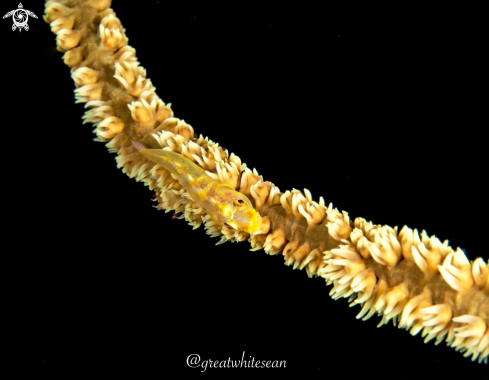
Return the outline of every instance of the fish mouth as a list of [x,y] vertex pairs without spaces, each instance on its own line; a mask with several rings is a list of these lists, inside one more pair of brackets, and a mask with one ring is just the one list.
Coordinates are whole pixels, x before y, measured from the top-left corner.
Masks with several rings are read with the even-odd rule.
[[224,223],[227,227],[233,230],[236,230],[236,228],[235,228],[229,224],[228,223]]

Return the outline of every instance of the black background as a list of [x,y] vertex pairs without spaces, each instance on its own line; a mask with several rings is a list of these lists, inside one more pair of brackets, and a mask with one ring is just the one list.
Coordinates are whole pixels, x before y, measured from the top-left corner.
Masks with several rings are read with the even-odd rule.
[[[211,360],[241,359],[243,351],[257,360],[287,360],[287,370],[245,369],[245,376],[279,376],[292,372],[323,377],[375,375],[406,379],[449,375],[455,372],[487,377],[487,365],[476,364],[442,343],[437,347],[390,325],[377,329],[378,316],[366,322],[354,319],[360,307],[350,308],[345,300],[332,301],[322,279],[308,279],[305,273],[285,266],[282,257],[270,257],[262,251],[250,252],[248,244],[222,244],[186,224],[152,208],[151,191],[120,172],[103,144],[92,142],[91,126],[82,125],[83,105],[74,105],[72,80],[55,47],[55,36],[42,19],[43,2],[26,1],[22,4],[40,18],[29,20],[30,31],[11,31],[12,19],[2,19],[2,128],[4,300],[5,332],[15,336],[10,352],[20,363],[17,369],[68,375],[85,371],[104,375],[136,370],[140,379],[146,371],[161,376],[175,371],[200,376],[200,369],[188,369],[185,358],[194,353]],[[230,2],[184,2],[138,1],[112,4],[140,61],[164,102],[172,102],[175,115],[235,154],[282,190],[304,187],[354,217],[360,216],[377,223],[418,228],[465,249],[470,258],[487,257],[487,76],[487,1],[456,8],[446,4],[431,8],[405,4],[386,7],[310,3]],[[203,375],[235,377],[236,369],[208,369]],[[2,2],[3,14],[16,7],[15,2]]]

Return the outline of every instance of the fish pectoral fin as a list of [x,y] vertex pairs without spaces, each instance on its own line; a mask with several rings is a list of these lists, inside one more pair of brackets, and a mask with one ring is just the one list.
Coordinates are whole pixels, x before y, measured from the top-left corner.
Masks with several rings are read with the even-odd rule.
[[222,216],[226,218],[230,218],[233,216],[234,212],[234,208],[230,205],[225,203],[221,203],[219,206],[219,211]]

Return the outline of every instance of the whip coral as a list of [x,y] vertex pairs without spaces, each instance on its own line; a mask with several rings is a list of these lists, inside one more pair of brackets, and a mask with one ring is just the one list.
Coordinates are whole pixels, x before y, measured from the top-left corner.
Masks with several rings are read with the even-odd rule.
[[[366,320],[376,314],[381,315],[380,326],[392,321],[400,327],[438,343],[443,341],[475,360],[487,362],[489,354],[489,267],[482,257],[469,261],[463,251],[422,231],[405,227],[400,228],[376,224],[334,208],[328,201],[306,190],[283,191],[244,164],[239,157],[203,136],[199,136],[190,125],[174,117],[172,108],[156,95],[154,86],[137,60],[134,49],[127,45],[127,37],[120,21],[109,7],[110,1],[47,2],[45,19],[57,35],[57,48],[65,52],[64,61],[71,68],[76,87],[75,94],[77,101],[86,103],[87,110],[83,121],[94,123],[98,141],[106,142],[110,152],[117,153],[117,165],[127,174],[155,191],[159,209],[176,211],[195,228],[203,225],[210,235],[219,237],[219,242],[236,242],[249,241],[252,250],[264,249],[267,254],[284,256],[285,263],[295,269],[304,269],[308,276],[323,278],[332,288],[330,292],[334,299],[345,298],[362,308],[357,317]],[[256,234],[250,235],[215,224],[202,209],[196,208],[191,199],[168,172],[144,158],[132,147],[131,138],[153,148],[166,148],[181,154],[194,161],[216,179],[230,185],[250,198],[263,218],[263,228]],[[373,173],[370,185],[389,191],[389,184],[382,181],[382,163],[364,162],[359,159],[358,165]],[[324,164],[330,172],[341,171],[341,157],[325,157]],[[325,179],[325,185],[343,186],[338,175],[332,174]],[[302,165],[311,165],[306,156],[297,158]],[[289,154],[298,154],[292,145]],[[320,318],[326,324],[326,315]],[[298,134],[297,144],[302,142]]]

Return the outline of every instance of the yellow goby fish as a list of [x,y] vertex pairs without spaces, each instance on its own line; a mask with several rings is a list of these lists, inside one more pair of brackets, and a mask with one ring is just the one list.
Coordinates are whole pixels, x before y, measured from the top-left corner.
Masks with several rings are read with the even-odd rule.
[[201,207],[217,222],[221,225],[226,225],[239,231],[250,233],[256,232],[260,228],[262,221],[261,217],[255,209],[249,199],[243,194],[237,191],[230,185],[221,183],[207,175],[203,169],[185,157],[179,154],[168,150],[158,149],[147,149],[140,143],[132,141],[134,147],[143,155],[150,160],[160,165],[172,173],[173,175],[196,203]]

